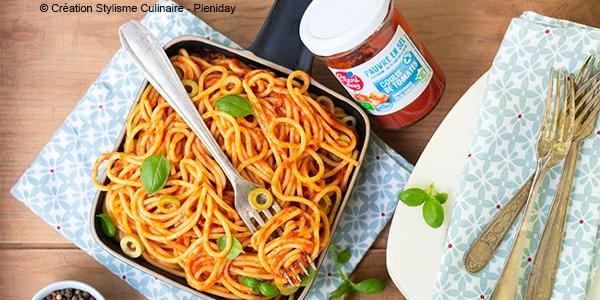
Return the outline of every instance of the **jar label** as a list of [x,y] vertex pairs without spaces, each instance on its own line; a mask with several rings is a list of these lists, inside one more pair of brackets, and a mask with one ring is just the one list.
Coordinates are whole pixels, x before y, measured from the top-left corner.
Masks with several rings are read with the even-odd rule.
[[401,27],[399,25],[396,32],[386,47],[380,52],[366,62],[348,69],[341,69],[329,68],[344,87],[354,98],[358,103],[373,115],[387,115],[395,112],[407,106],[420,96],[428,85],[433,75],[432,69]]

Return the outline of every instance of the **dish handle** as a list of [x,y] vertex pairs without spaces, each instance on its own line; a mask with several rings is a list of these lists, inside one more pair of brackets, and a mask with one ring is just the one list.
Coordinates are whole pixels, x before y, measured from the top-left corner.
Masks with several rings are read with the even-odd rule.
[[299,25],[303,14],[311,0],[275,0],[273,6],[255,39],[249,49],[252,52],[257,56],[293,70],[297,69],[301,69],[307,72],[311,71],[313,59],[312,55],[306,47],[302,43],[299,36]]

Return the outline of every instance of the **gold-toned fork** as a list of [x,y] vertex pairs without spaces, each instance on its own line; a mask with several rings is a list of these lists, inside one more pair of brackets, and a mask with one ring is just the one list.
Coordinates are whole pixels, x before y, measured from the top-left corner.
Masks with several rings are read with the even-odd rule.
[[593,133],[595,124],[600,110],[600,58],[590,56],[575,78],[576,92],[575,96],[576,106],[576,117],[574,127],[574,139],[569,150],[553,202],[536,253],[534,263],[530,272],[525,295],[525,300],[542,300],[551,298],[563,237],[566,216],[579,149],[582,142]]
[[[466,270],[472,273],[476,273],[482,270],[491,259],[502,241],[516,220],[526,203],[531,190],[534,174],[532,174],[519,189],[514,195],[496,214],[489,223],[479,234],[471,244],[464,257],[464,265]],[[576,86],[582,86],[584,82],[590,79],[592,74],[589,68],[591,65],[591,55],[583,64],[575,80]],[[543,157],[549,154],[550,147],[537,147],[537,157]]]
[[534,209],[538,192],[544,177],[551,168],[564,159],[570,147],[573,134],[573,126],[575,119],[574,87],[573,80],[570,74],[552,69],[548,83],[548,91],[545,106],[545,112],[542,120],[537,147],[537,164],[528,198],[526,202],[526,208],[517,231],[516,237],[502,273],[492,294],[491,299],[503,300],[516,298],[518,286],[518,281],[521,271],[521,257],[527,238],[527,234],[530,230],[530,224],[529,219]]

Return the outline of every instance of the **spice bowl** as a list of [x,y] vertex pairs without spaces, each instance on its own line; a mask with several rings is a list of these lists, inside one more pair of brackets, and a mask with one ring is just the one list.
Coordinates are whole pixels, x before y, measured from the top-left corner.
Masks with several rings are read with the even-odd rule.
[[[99,300],[105,300],[105,299],[100,292],[90,285],[83,282],[72,280],[65,280],[51,283],[40,290],[32,297],[32,300],[42,300],[46,299],[67,300],[71,300],[74,296],[76,300],[77,299],[83,299],[88,300],[92,299]],[[63,290],[64,295],[52,297],[52,292],[59,292]],[[45,298],[49,296],[52,298]]]

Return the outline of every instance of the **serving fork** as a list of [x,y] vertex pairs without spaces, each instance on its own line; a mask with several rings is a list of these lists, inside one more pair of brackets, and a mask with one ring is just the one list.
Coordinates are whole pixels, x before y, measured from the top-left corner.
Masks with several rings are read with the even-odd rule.
[[553,202],[536,253],[534,263],[530,272],[525,295],[525,299],[550,299],[552,291],[562,243],[566,216],[579,149],[582,142],[593,133],[594,127],[600,108],[600,58],[591,55],[586,61],[580,71],[575,78],[576,92],[575,97],[577,105],[576,110],[576,117],[574,127],[574,138],[569,150]]
[[529,219],[534,209],[538,192],[544,177],[551,168],[565,158],[570,147],[573,135],[573,125],[575,121],[574,84],[571,75],[565,72],[552,69],[549,76],[547,97],[536,150],[537,164],[529,194],[526,201],[526,208],[517,231],[517,235],[501,275],[490,298],[502,300],[516,298],[518,286],[518,281],[521,271],[521,257],[531,225]]
[[[275,200],[269,209],[257,210],[250,205],[249,196],[251,192],[260,189],[259,195],[257,199],[259,203],[266,201],[268,191],[261,186],[247,180],[240,175],[221,149],[204,122],[180,81],[169,59],[159,43],[149,31],[136,21],[130,21],[121,26],[119,31],[121,43],[132,59],[135,64],[145,77],[165,100],[186,123],[203,143],[207,150],[222,169],[234,189],[234,202],[236,211],[249,230],[254,233],[257,231],[277,213],[282,210]],[[316,271],[316,267],[309,254],[303,253],[306,265],[298,263],[304,275],[309,275],[308,265]],[[297,271],[292,277],[282,268],[281,273],[291,285],[298,285],[301,280]]]
[[[530,193],[534,177],[534,172],[525,182],[508,202],[500,210],[492,219],[471,244],[464,257],[464,265],[466,270],[472,273],[476,273],[482,270],[492,258],[495,252],[515,221],[517,217],[524,207]],[[590,62],[591,56],[584,63],[575,79],[575,86],[579,91],[583,87],[583,83],[588,81],[591,77],[590,68],[593,64]],[[537,152],[538,158],[548,154],[548,147],[544,147],[540,148],[538,144]],[[572,138],[577,139],[576,134]],[[582,109],[580,104],[579,110]]]

